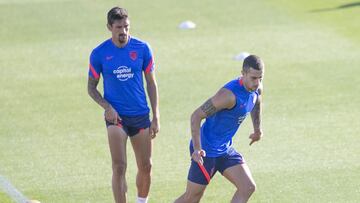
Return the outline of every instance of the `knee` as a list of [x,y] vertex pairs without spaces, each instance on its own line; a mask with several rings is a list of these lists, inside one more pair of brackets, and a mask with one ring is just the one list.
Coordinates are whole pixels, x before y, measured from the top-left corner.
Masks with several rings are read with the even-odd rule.
[[251,183],[246,186],[246,191],[245,191],[249,196],[253,194],[255,192],[256,188],[256,184],[255,183]]
[[112,166],[113,170],[113,174],[117,176],[125,176],[126,169],[127,167],[127,163],[124,161],[116,161],[114,162],[113,162]]
[[255,192],[256,188],[256,184],[254,183],[250,183],[248,184],[239,186],[237,189],[238,191],[244,195],[248,196],[249,197]]
[[139,171],[142,173],[149,174],[151,173],[152,165],[152,163],[150,162],[142,164],[139,166]]
[[256,185],[257,184],[253,183],[249,185],[251,186],[248,187],[248,189],[250,195],[256,191]]

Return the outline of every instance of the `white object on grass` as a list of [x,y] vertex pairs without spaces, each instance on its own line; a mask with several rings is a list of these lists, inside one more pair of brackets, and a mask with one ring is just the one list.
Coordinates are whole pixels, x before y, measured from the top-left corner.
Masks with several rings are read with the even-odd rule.
[[234,60],[241,61],[243,60],[250,55],[250,54],[246,52],[242,52],[238,54],[239,55],[234,56]]
[[180,23],[178,27],[180,28],[178,29],[194,29],[196,28],[196,24],[194,22],[190,21],[185,21],[181,23]]

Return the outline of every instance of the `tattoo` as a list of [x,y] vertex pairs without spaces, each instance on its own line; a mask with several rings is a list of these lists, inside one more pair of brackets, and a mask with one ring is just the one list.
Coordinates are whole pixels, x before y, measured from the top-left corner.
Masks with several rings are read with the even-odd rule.
[[253,123],[254,129],[257,130],[257,129],[261,129],[261,96],[259,96],[252,111],[251,110],[251,115]]
[[88,93],[93,99],[96,102],[105,109],[109,106],[109,103],[105,100],[97,89],[97,86],[99,82],[100,81],[91,77],[89,77],[88,82]]
[[202,111],[206,114],[206,117],[208,117],[212,115],[217,112],[217,110],[215,106],[213,104],[211,100],[212,99],[209,99],[200,107]]

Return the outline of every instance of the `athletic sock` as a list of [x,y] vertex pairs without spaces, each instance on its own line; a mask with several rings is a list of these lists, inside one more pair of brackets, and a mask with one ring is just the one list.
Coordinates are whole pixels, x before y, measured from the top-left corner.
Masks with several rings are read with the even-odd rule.
[[143,198],[141,197],[137,197],[137,199],[136,203],[147,203],[147,199],[148,201],[147,197]]

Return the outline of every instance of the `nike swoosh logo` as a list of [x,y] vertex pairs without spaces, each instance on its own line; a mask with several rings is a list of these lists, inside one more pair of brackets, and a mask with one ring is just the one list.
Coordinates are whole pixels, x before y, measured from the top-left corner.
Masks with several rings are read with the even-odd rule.
[[114,57],[112,56],[108,56],[107,55],[106,60],[110,60]]

